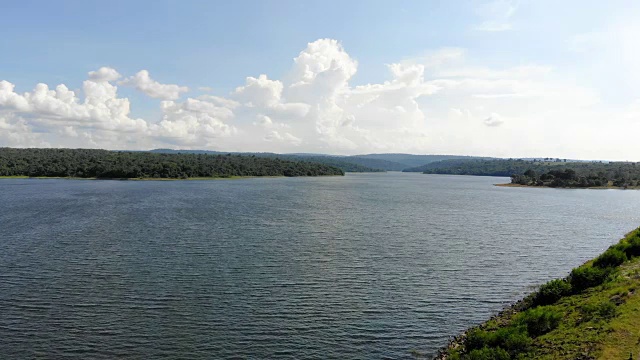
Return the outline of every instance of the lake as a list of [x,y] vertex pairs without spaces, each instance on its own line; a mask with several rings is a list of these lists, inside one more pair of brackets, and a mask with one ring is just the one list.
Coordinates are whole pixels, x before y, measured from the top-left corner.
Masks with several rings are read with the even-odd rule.
[[275,178],[209,181],[102,181],[15,179],[0,179],[0,358],[135,359],[303,359],[412,359],[411,350],[430,355],[467,327],[479,323],[550,278],[565,276],[572,268],[593,257],[640,224],[640,191],[602,190],[570,190],[496,187],[492,184],[509,182],[504,178],[385,173],[313,178]]

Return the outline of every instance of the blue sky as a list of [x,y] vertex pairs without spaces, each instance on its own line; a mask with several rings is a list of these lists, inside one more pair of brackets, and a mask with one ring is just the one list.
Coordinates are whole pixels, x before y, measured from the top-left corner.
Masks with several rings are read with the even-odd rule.
[[[553,156],[591,158],[640,159],[639,147],[619,148],[619,144],[632,141],[618,130],[602,141],[602,121],[636,131],[640,112],[636,42],[640,3],[633,1],[593,2],[574,1],[112,1],[105,3],[82,1],[15,1],[2,3],[3,39],[0,43],[0,79],[8,83],[0,94],[0,146],[52,146],[122,148],[166,147],[258,151],[310,151],[341,154],[386,151],[512,156]],[[49,100],[35,101],[35,87],[42,82],[50,92],[60,83],[73,92],[73,99],[54,93]],[[119,77],[87,76],[102,67],[115,70]],[[98,83],[91,94],[84,81]],[[145,69],[147,76],[126,80]]]

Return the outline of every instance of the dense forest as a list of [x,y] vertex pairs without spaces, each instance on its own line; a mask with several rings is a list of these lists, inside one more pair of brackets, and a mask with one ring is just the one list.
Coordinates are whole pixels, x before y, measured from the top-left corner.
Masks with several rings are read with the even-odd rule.
[[141,152],[123,152],[88,149],[26,149],[0,148],[0,176],[61,177],[94,178],[163,178],[182,179],[204,177],[263,176],[301,176],[344,175],[343,171],[335,167],[322,164],[300,161],[293,161],[274,158],[234,155],[176,154]]
[[[372,166],[365,165],[368,161],[363,161],[353,160],[345,157],[311,154],[291,154],[261,153],[243,153],[230,153],[236,155],[250,156],[270,158],[278,158],[286,160],[311,162],[336,167],[345,172],[383,172],[386,170],[379,166]],[[183,150],[161,149],[150,150],[154,153],[161,153],[176,154],[180,153],[187,154],[210,154],[221,155],[228,154],[222,152],[202,150]],[[379,165],[381,164],[372,164]]]
[[511,175],[511,182],[515,184],[531,186],[564,187],[578,188],[597,187],[605,187],[610,186],[627,188],[640,186],[640,166],[633,163],[610,163],[605,166],[595,166],[591,169],[581,168],[579,172],[571,168],[567,168],[563,170],[550,170],[539,175],[536,171],[530,169],[526,171],[521,175]]
[[353,161],[353,159],[346,159],[342,157],[313,155],[287,155],[275,155],[277,157],[289,160],[304,161],[327,165],[336,167],[346,172],[383,172],[387,170],[377,164],[374,164],[365,162]]
[[[393,171],[403,171],[422,172],[421,165],[443,160],[454,159],[491,159],[489,158],[480,158],[469,156],[447,155],[425,155],[403,154],[398,153],[394,154],[369,154],[345,156],[308,153],[280,154],[265,152],[244,152],[231,154],[250,155],[254,155],[260,157],[276,157],[290,160],[314,162],[337,167],[346,172],[370,172]],[[185,153],[208,154],[226,154],[221,152],[206,150],[184,150],[162,149],[155,149],[150,152],[163,153]]]
[[426,174],[440,174],[463,175],[494,176],[503,176],[507,177],[516,174],[522,174],[527,170],[532,168],[539,172],[551,166],[559,166],[561,163],[538,161],[502,159],[450,159],[426,164],[418,168],[404,170],[408,172],[420,171]]
[[453,159],[428,164],[423,167],[425,174],[442,174],[465,175],[496,176],[511,177],[512,183],[533,186],[568,187],[594,187],[605,186],[628,187],[640,186],[640,163],[628,162],[591,162],[567,161],[559,159],[532,160],[514,159],[478,160],[465,160]]
[[454,166],[458,164],[465,164],[471,161],[479,161],[484,160],[488,161],[493,160],[498,160],[497,158],[479,157],[461,157],[459,158],[449,158],[442,160],[438,160],[425,163],[419,166],[412,167],[403,169],[402,172],[423,172],[428,171],[435,168],[445,168],[450,166]]

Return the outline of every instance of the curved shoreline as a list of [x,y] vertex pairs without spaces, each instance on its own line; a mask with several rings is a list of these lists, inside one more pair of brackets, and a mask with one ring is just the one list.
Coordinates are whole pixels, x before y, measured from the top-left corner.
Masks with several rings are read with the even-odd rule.
[[200,181],[223,180],[235,180],[259,178],[291,178],[300,177],[304,178],[317,177],[333,177],[344,176],[342,175],[326,175],[304,176],[286,176],[282,175],[280,176],[231,176],[209,177],[176,178],[102,178],[90,177],[86,178],[78,177],[40,177],[18,176],[0,176],[0,180],[13,179],[23,179],[46,180],[56,179],[65,180],[101,180],[124,181]]
[[[540,288],[514,303],[508,306],[479,325],[470,327],[460,334],[454,337],[431,358],[435,360],[456,359],[472,359],[466,346],[468,335],[479,330],[490,334],[511,329],[527,311],[540,309],[552,309],[558,312],[562,317],[558,326],[543,334],[534,336],[527,350],[518,354],[520,359],[629,359],[632,353],[635,359],[640,358],[640,311],[640,240],[640,228],[636,228],[597,257],[572,270],[571,274],[563,279],[557,279],[541,285],[541,289],[554,281],[570,283],[575,271],[601,267],[600,263],[605,254],[633,247],[627,260],[616,266],[609,267],[609,275],[599,284],[589,286],[580,290],[572,290],[559,296],[555,301],[544,303],[540,302],[541,292]],[[584,312],[592,306],[606,304],[612,309],[614,316],[599,318]]]

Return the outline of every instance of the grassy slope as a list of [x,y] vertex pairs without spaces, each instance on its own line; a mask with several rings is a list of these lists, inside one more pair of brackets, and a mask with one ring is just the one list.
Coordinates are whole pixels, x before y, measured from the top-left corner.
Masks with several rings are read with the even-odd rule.
[[[566,295],[554,304],[547,306],[550,310],[558,312],[563,316],[557,328],[543,335],[534,338],[528,352],[519,354],[518,359],[628,359],[633,352],[633,359],[640,359],[640,257],[635,257],[618,267],[608,281],[595,287],[589,288],[578,294]],[[525,300],[483,324],[478,328],[491,332],[508,327],[520,313],[519,308],[535,295],[535,292]],[[615,312],[604,315],[589,310],[610,302]],[[450,344],[450,348],[464,349],[464,334]],[[627,235],[621,243],[640,236],[640,228]],[[590,261],[580,267],[591,267],[594,261]],[[452,357],[443,354],[437,358],[442,359]],[[464,354],[465,350],[459,351]]]

